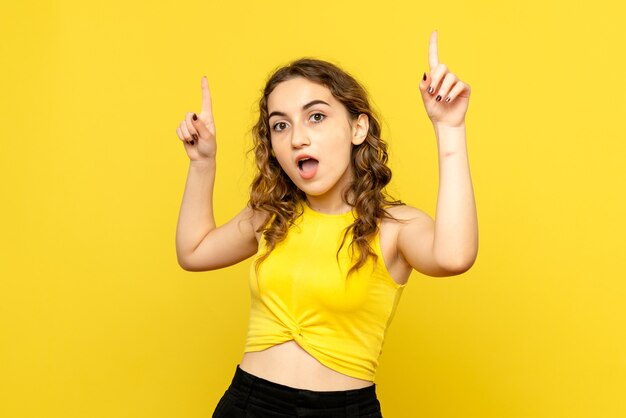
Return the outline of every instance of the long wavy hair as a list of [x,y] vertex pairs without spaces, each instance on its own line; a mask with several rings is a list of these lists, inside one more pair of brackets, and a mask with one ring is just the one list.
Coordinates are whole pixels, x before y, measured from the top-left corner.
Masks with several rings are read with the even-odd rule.
[[[343,200],[350,205],[356,213],[354,222],[346,228],[337,256],[347,240],[348,234],[352,233],[352,240],[349,245],[352,260],[356,260],[348,272],[348,276],[364,265],[369,255],[376,261],[377,257],[370,244],[378,230],[378,220],[382,218],[394,218],[387,212],[386,207],[405,204],[398,200],[391,199],[385,190],[385,186],[390,182],[392,174],[387,165],[388,157],[386,142],[381,138],[381,128],[376,115],[369,103],[367,91],[352,76],[330,62],[304,57],[278,68],[268,79],[259,102],[259,119],[252,128],[253,148],[258,173],[251,184],[249,206],[266,214],[265,222],[256,232],[262,232],[267,245],[266,252],[256,259],[256,270],[280,241],[285,239],[289,228],[302,213],[300,203],[306,202],[306,195],[291,180],[282,169],[272,151],[268,113],[268,97],[279,83],[299,76],[327,87],[335,98],[344,105],[353,121],[362,113],[369,117],[369,130],[366,138],[360,145],[353,145],[351,153],[351,166],[353,179],[342,193]],[[358,260],[355,256],[355,245],[358,250]]]

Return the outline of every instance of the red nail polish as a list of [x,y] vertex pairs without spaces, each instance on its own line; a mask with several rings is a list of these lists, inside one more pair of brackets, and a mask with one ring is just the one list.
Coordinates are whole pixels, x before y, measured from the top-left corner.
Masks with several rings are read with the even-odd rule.
[[426,74],[424,71],[423,80],[425,81],[427,77],[426,78]]
[[197,120],[198,119],[196,114],[194,113],[192,117],[194,119],[192,120]]
[[436,100],[437,102],[441,100],[442,96],[441,98],[441,95],[437,95],[436,98]]

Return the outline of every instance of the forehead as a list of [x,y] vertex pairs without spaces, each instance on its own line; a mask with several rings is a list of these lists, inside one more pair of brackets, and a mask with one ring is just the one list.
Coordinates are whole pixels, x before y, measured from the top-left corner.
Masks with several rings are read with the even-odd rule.
[[326,86],[311,81],[303,77],[297,77],[292,79],[279,83],[268,97],[268,112],[279,111],[288,113],[301,111],[302,106],[315,99],[320,99],[325,101],[332,106],[336,106],[338,102]]

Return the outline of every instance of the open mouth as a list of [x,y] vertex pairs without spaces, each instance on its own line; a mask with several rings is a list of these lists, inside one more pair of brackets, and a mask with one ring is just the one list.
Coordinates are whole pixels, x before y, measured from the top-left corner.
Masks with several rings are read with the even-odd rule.
[[302,177],[306,179],[313,177],[317,171],[319,161],[311,157],[305,157],[298,159],[297,163],[299,171]]
[[298,161],[298,166],[301,171],[305,172],[309,172],[314,170],[317,166],[319,162],[315,159],[311,158],[303,158]]

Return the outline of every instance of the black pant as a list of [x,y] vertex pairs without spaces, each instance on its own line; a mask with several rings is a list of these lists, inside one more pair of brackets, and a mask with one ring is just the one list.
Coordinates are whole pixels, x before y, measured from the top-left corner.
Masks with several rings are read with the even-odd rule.
[[290,387],[266,380],[246,372],[237,365],[235,373],[231,383],[218,403],[212,417],[217,418],[244,418],[321,417],[340,418],[366,417],[373,418],[382,418],[381,407],[376,395],[375,384],[365,388],[340,391],[314,391]]

